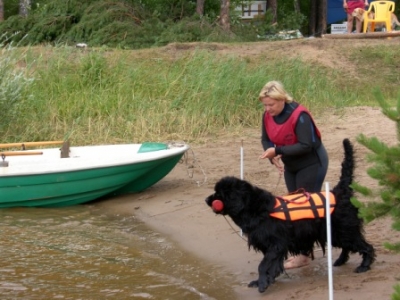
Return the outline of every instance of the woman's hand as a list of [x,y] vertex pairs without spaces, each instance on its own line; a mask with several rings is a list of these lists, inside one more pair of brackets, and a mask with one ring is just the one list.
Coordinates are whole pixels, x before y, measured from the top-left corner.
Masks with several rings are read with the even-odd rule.
[[273,147],[271,147],[266,150],[265,151],[260,157],[262,159],[268,158],[269,159],[273,159],[276,155],[275,148]]
[[283,174],[284,170],[284,169],[281,163],[281,155],[279,155],[271,159],[271,161],[275,166],[278,170],[280,174]]
[[272,147],[265,150],[265,151],[260,157],[261,159],[265,159],[266,158],[270,159],[272,164],[274,164],[280,173],[283,173],[284,169],[281,163],[281,155],[276,155],[276,152],[274,147]]

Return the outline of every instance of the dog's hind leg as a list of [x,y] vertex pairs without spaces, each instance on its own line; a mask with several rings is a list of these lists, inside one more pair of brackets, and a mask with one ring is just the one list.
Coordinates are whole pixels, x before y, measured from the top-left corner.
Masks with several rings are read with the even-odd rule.
[[362,261],[360,265],[356,268],[354,272],[359,273],[365,272],[369,270],[372,263],[374,262],[375,258],[375,251],[372,245],[371,245],[366,242],[365,241],[365,245],[364,250],[358,252],[362,255]]
[[[359,252],[362,257],[362,262],[354,271],[354,272],[359,273],[365,272],[369,270],[372,263],[374,262],[375,258],[375,251],[372,245],[371,245],[364,240],[362,240],[358,242],[360,243],[355,243],[352,245],[360,245],[362,246],[357,249],[356,250],[353,246],[352,249],[343,248],[341,253],[338,259],[335,261],[334,266],[340,266],[344,264],[348,261],[349,257],[349,253],[352,252],[352,253]],[[361,249],[363,250],[358,250]]]
[[342,251],[339,257],[334,263],[333,265],[336,266],[340,266],[346,263],[349,259],[349,253],[351,252],[347,249],[342,249]]
[[258,280],[251,281],[248,285],[248,287],[258,287],[258,292],[262,293],[273,283],[275,282],[275,278],[280,275],[283,271],[283,266],[284,254],[280,255],[275,253],[266,253],[260,263],[258,268],[259,276]]

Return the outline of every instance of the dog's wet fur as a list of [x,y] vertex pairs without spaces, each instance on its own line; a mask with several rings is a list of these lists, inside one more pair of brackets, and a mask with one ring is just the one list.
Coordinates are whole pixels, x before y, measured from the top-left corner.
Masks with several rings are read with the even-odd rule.
[[[327,241],[326,218],[312,219],[306,219],[295,221],[285,221],[269,216],[275,205],[275,196],[270,192],[257,187],[246,181],[233,177],[225,177],[217,182],[214,189],[215,193],[206,198],[206,202],[211,208],[213,200],[220,200],[223,204],[223,210],[214,212],[217,214],[228,215],[242,230],[247,236],[249,248],[262,252],[263,256],[258,268],[259,275],[258,279],[249,283],[248,287],[257,287],[260,293],[264,292],[284,270],[284,260],[290,255],[298,255],[306,251],[312,255],[314,244],[321,246],[324,254]],[[344,154],[340,179],[338,183],[331,191],[335,196],[337,202],[331,217],[331,238],[332,246],[343,249],[338,259],[334,262],[334,266],[341,266],[349,260],[349,254],[358,252],[362,257],[362,263],[355,269],[356,273],[367,272],[375,259],[375,252],[373,246],[367,242],[363,234],[363,221],[358,216],[358,209],[350,202],[353,192],[351,187],[354,171],[354,152],[352,144],[348,139],[343,139]]]

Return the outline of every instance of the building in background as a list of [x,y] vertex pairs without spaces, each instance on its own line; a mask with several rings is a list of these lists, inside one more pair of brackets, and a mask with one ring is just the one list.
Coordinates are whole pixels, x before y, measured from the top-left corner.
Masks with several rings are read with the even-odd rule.
[[239,16],[240,15],[242,20],[247,20],[256,18],[260,18],[264,17],[266,11],[267,5],[266,1],[243,1],[243,5],[236,7],[235,11],[239,12]]
[[[255,18],[264,17],[267,9],[267,1],[265,0],[263,1],[243,1],[243,4],[235,9],[240,15],[243,20],[247,20]],[[343,0],[327,0],[327,24],[330,24],[340,22],[347,19],[346,13],[343,8]]]

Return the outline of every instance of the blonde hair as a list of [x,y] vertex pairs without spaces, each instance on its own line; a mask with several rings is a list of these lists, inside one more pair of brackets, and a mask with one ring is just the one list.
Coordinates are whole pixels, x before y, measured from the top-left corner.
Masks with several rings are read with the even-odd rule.
[[262,101],[263,98],[268,97],[277,100],[282,100],[286,102],[286,103],[290,103],[294,101],[291,95],[287,93],[283,86],[281,82],[277,81],[271,81],[267,83],[266,83],[264,87],[261,90],[259,94],[259,101]]

